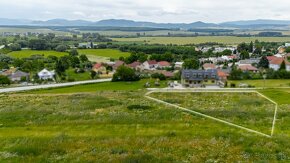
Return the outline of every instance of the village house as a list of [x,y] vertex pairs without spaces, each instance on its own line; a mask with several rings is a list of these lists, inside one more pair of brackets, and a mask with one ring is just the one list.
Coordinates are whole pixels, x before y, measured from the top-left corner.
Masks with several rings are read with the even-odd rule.
[[38,73],[38,75],[39,79],[44,80],[50,80],[48,79],[54,80],[55,72],[53,71],[49,71],[46,69],[44,69]]
[[243,71],[244,72],[252,72],[257,73],[258,71],[259,70],[255,67],[251,65],[239,65],[238,68],[239,69]]
[[205,63],[204,65],[203,63],[203,69],[205,70],[216,69],[216,65],[214,64],[209,63]]
[[159,62],[158,63],[158,68],[164,69],[165,68],[171,67],[171,64],[169,62],[165,61],[161,61]]
[[92,70],[99,74],[106,74],[107,72],[106,67],[101,63],[97,63],[93,66]]
[[204,83],[202,82],[212,81],[213,83],[217,83],[219,79],[218,74],[216,69],[211,69],[213,70],[182,70],[181,81],[182,85],[186,87],[198,87],[202,85]]
[[247,65],[258,64],[260,62],[260,58],[254,58],[250,59],[241,60],[236,64],[241,65]]
[[138,61],[136,61],[130,64],[128,64],[128,68],[129,67],[136,70],[142,70],[142,63]]
[[112,67],[113,67],[113,70],[115,70],[119,67],[126,64],[125,63],[124,61],[117,60],[119,61],[116,61]]
[[29,73],[26,73],[16,69],[17,68],[10,68],[12,69],[2,71],[0,74],[1,75],[7,76],[12,82],[18,82],[23,80],[28,81],[29,79],[29,75],[30,77]]
[[18,70],[13,73],[9,75],[8,74],[8,78],[13,82],[15,82],[18,81],[16,82],[23,81],[28,81],[29,79],[30,74],[28,73],[23,72],[19,70]]
[[175,69],[179,70],[182,69],[182,66],[184,62],[175,62],[174,67],[175,65]]
[[218,78],[219,76],[219,81],[223,82],[224,84],[226,82],[229,75],[229,74],[221,70],[217,70]]
[[277,58],[272,59],[269,64],[269,68],[271,68],[275,70],[276,71],[278,71],[279,70],[282,63],[284,59],[280,57],[275,57]]
[[154,70],[158,68],[158,62],[154,60],[149,60],[151,61],[146,61],[142,64],[144,69],[147,70]]

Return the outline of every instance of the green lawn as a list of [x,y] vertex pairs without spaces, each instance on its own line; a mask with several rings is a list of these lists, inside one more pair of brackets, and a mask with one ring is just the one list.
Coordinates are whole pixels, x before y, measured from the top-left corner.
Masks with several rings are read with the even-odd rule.
[[225,36],[200,36],[196,37],[149,37],[129,38],[113,38],[114,41],[127,42],[141,42],[139,41],[145,42],[151,44],[157,44],[155,43],[164,44],[176,44],[180,45],[189,44],[197,44],[209,42],[214,42],[226,44],[230,44],[235,45],[244,42],[249,42],[257,40],[261,41],[270,42],[285,42],[290,41],[290,37],[245,37]]
[[[153,79],[145,79],[140,81],[134,82],[110,82],[98,83],[94,84],[80,85],[69,87],[58,88],[54,88],[42,90],[33,91],[33,93],[41,94],[45,93],[54,94],[66,93],[85,92],[109,91],[118,91],[122,90],[125,91],[144,90],[144,85],[147,81],[150,82],[153,87],[154,87],[154,84],[155,80]],[[162,81],[160,82],[161,86],[159,87],[166,87],[167,85],[167,81]]]
[[78,81],[91,80],[90,72],[79,73],[75,73],[74,69],[70,69],[66,71],[66,73],[68,77],[68,78],[73,79],[76,81]]
[[[290,79],[266,79],[265,82],[265,87],[290,87]],[[243,83],[257,87],[264,87],[264,80],[234,80],[232,81],[228,81],[228,86],[231,83],[235,83],[238,88],[239,83]]]
[[47,57],[51,55],[59,57],[61,56],[68,55],[68,53],[66,52],[62,52],[50,51],[46,51],[30,50],[23,50],[19,51],[14,51],[10,53],[7,54],[9,55],[16,58],[27,58],[33,55],[41,55],[45,57]]
[[127,57],[131,54],[130,53],[124,52],[118,51],[120,50],[108,49],[80,49],[78,50],[79,54],[85,54],[89,57],[92,56],[103,57],[108,58],[119,59],[119,57]]
[[[290,100],[287,104],[279,105],[278,119],[276,125],[275,134],[273,138],[264,137],[202,117],[182,112],[178,109],[150,101],[144,98],[144,90],[139,91],[144,80],[133,84],[123,83],[104,83],[56,89],[52,90],[40,91],[36,94],[26,93],[0,95],[0,162],[279,162],[289,162],[290,157]],[[260,121],[250,116],[241,118],[250,118],[249,122]],[[55,93],[76,93],[74,94],[53,94]],[[202,94],[198,99],[206,99]],[[192,107],[201,105],[192,103]],[[180,100],[184,100],[185,96],[181,96]],[[210,100],[205,103],[210,104]]]

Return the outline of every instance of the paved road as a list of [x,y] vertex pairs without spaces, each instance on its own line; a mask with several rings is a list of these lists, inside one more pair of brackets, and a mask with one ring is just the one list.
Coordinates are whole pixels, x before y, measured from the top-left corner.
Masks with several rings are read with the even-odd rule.
[[8,88],[0,89],[0,93],[16,92],[23,91],[33,90],[40,89],[50,88],[61,87],[71,86],[85,84],[98,83],[105,82],[109,82],[112,80],[110,79],[99,79],[97,80],[91,80],[85,81],[73,82],[67,83],[51,84],[44,85],[28,86],[20,87]]

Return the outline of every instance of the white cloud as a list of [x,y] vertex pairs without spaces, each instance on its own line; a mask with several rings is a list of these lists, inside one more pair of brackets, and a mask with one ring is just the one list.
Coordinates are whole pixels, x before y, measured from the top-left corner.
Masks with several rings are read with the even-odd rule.
[[220,22],[234,20],[257,19],[290,19],[290,12],[287,7],[290,6],[290,1],[286,0],[244,0],[240,1],[226,0],[80,0],[8,0],[2,0],[1,4],[0,17],[9,18],[15,18],[36,19],[38,20],[56,18],[77,19],[83,19],[96,21],[103,19],[109,19],[113,18],[118,19],[129,19],[143,21],[166,22],[192,22],[196,21],[215,22]]

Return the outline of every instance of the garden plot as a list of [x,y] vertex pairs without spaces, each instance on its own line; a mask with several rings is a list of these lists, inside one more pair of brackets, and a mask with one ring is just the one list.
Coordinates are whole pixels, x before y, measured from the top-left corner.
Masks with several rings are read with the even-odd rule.
[[269,136],[273,134],[274,128],[275,117],[276,109],[276,104],[257,92],[151,92],[148,96],[154,99],[161,100],[160,102],[166,103],[184,110],[188,109],[190,111],[199,115],[206,117],[226,123],[229,122],[230,125],[234,126],[251,131],[261,133]]

